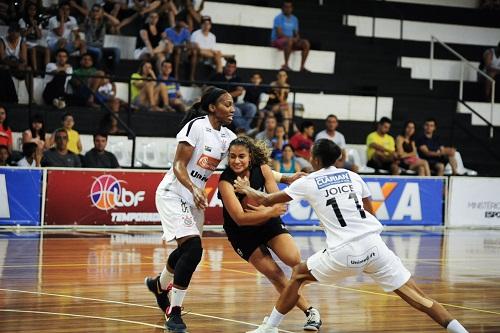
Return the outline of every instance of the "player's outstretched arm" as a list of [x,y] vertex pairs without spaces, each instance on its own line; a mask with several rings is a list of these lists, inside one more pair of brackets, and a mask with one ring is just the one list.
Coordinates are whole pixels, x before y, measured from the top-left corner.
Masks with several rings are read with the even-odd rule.
[[277,192],[268,194],[254,189],[250,187],[249,182],[247,178],[242,178],[238,177],[234,182],[234,191],[247,195],[248,197],[265,206],[272,206],[276,204],[289,202],[293,199],[289,195],[282,191]]

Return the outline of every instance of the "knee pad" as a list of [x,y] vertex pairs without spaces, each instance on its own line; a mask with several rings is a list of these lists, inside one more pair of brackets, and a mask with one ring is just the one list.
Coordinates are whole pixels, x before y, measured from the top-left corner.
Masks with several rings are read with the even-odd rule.
[[170,268],[175,269],[177,263],[182,253],[183,252],[179,249],[181,248],[177,248],[172,252],[171,252],[168,258],[167,263],[167,264]]
[[174,275],[174,284],[182,287],[187,288],[189,284],[193,274],[202,257],[203,251],[200,237],[194,237],[184,242],[180,247],[181,255],[176,264]]

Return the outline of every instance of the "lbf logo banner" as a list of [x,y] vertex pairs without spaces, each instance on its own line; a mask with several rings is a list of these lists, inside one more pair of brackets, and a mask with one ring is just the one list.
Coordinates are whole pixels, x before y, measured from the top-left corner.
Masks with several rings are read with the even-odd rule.
[[36,169],[29,169],[0,168],[0,225],[16,225],[33,226],[40,225],[41,199],[42,179],[43,171]]
[[[445,184],[444,179],[434,178],[427,179],[412,177],[399,177],[395,178],[387,177],[374,177],[364,176],[363,179],[367,184],[372,196],[372,202],[376,217],[383,225],[442,225],[444,221],[443,210],[444,212],[444,188]],[[293,201],[289,206],[287,214],[283,217],[283,221],[287,224],[296,225],[311,224],[318,224],[318,218],[310,206],[304,201]]]

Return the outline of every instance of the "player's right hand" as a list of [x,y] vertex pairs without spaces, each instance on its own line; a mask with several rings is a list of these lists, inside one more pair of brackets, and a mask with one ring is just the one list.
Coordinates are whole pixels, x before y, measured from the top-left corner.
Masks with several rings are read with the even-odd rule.
[[246,195],[248,195],[248,188],[250,187],[250,183],[248,178],[246,177],[242,178],[238,176],[236,180],[234,180],[234,186],[235,192]]
[[208,207],[208,203],[205,191],[204,190],[194,186],[192,191],[194,203],[197,208],[204,210]]

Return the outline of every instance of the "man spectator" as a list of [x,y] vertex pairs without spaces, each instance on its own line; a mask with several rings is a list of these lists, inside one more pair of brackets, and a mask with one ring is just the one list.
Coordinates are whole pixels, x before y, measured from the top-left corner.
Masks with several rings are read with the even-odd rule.
[[47,64],[45,72],[46,72],[44,82],[45,88],[43,92],[43,98],[46,104],[53,104],[57,109],[62,109],[66,107],[66,103],[65,101],[67,94],[68,82],[70,81],[73,71],[72,66],[68,63],[69,53],[64,49],[59,49],[56,54],[56,62]]
[[[161,71],[158,77],[160,84],[166,87],[166,89],[160,89],[161,98],[164,102],[164,108],[167,110],[172,110],[172,108],[177,111],[182,112],[186,112],[186,107],[182,99],[182,95],[180,91],[180,86],[173,76],[171,76],[172,70],[172,63],[169,61],[163,61],[161,65]],[[165,103],[166,100],[169,103]]]
[[54,16],[49,19],[49,34],[47,38],[47,43],[51,51],[54,51],[62,48],[68,51],[68,53],[72,53],[77,50],[82,54],[86,53],[86,42],[80,39],[78,24],[76,20],[73,16],[70,16],[70,6],[68,2],[64,1],[59,6],[58,12],[57,16]]
[[36,143],[33,142],[23,143],[22,150],[23,158],[17,162],[17,166],[22,167],[32,168],[35,167],[40,167],[41,165],[42,152],[38,147]]
[[292,2],[285,0],[282,7],[282,13],[276,16],[274,20],[271,38],[271,44],[272,46],[284,51],[284,58],[285,62],[282,68],[287,71],[291,70],[288,64],[290,55],[293,50],[301,50],[302,54],[300,71],[307,72],[309,71],[305,68],[305,64],[310,48],[310,44],[308,40],[300,38],[299,31],[299,23],[297,17],[292,14],[293,10]]
[[277,120],[273,115],[269,115],[266,119],[265,123],[265,127],[263,131],[258,133],[255,138],[256,140],[260,140],[265,142],[266,146],[271,149],[273,148],[273,143],[272,141],[275,135],[275,131],[277,126]]
[[119,164],[114,154],[110,152],[105,150],[107,143],[108,135],[103,133],[98,133],[94,135],[94,147],[84,155],[83,162],[84,166],[90,168],[120,168]]
[[73,88],[75,102],[80,105],[94,107],[98,107],[94,100],[94,95],[104,78],[105,74],[103,71],[99,71],[94,65],[94,61],[92,57],[88,52],[80,58],[80,67],[74,70],[73,75],[70,82]]
[[69,0],[68,3],[70,7],[70,15],[76,18],[76,19],[78,23],[82,23],[88,16],[89,15],[89,11],[87,5],[86,0]]
[[358,166],[351,161],[347,161],[346,143],[344,135],[337,130],[338,124],[338,119],[335,115],[331,114],[327,116],[325,123],[326,129],[320,132],[316,136],[315,141],[322,139],[327,139],[332,141],[338,145],[341,149],[342,153],[341,158],[334,164],[338,168],[344,168],[350,170],[354,172],[358,172]]
[[300,166],[303,172],[310,172],[313,170],[312,166],[310,162],[311,153],[311,149],[314,143],[313,139],[314,135],[314,124],[310,121],[303,121],[300,127],[300,132],[295,133],[290,139],[289,143],[295,151],[296,159]]
[[255,104],[246,102],[238,103],[237,100],[245,91],[243,87],[236,84],[242,82],[241,78],[236,74],[237,68],[237,64],[235,59],[228,59],[224,68],[223,73],[219,73],[214,75],[211,80],[215,82],[217,86],[228,91],[233,98],[235,105],[235,111],[233,121],[234,128],[243,128],[247,133],[251,131],[251,124],[257,112],[257,108]]
[[178,17],[177,16],[175,26],[170,28],[165,29],[164,33],[164,37],[168,39],[172,43],[174,47],[173,51],[174,71],[175,78],[178,80],[179,78],[179,70],[181,61],[183,55],[190,58],[191,69],[190,70],[190,82],[195,80],[196,65],[197,65],[199,49],[191,43],[191,36],[185,22]]
[[54,132],[55,147],[48,150],[44,152],[41,164],[44,167],[81,167],[81,162],[79,156],[73,153],[67,149],[68,138],[68,134],[66,130],[61,127]]
[[[483,55],[484,70],[491,78],[495,79],[500,72],[500,41],[496,48],[491,48],[485,51]],[[491,81],[487,80],[480,76],[480,80],[484,80],[485,90],[485,97],[489,100],[491,97],[492,84]]]
[[440,139],[435,133],[437,127],[437,123],[435,119],[430,118],[425,121],[424,126],[424,133],[416,139],[416,145],[418,149],[419,157],[428,161],[431,170],[435,172],[438,177],[444,175],[445,166],[449,163],[452,169],[453,175],[457,175],[457,162],[455,156],[456,149],[451,147],[446,147],[442,145]]
[[213,60],[217,73],[222,73],[223,69],[222,62],[222,55],[221,51],[216,49],[216,37],[211,31],[212,24],[210,16],[202,16],[201,29],[194,31],[191,36],[191,42],[196,45],[199,49],[199,55],[204,58]]
[[369,134],[366,139],[367,151],[367,166],[371,167],[377,170],[386,170],[390,171],[392,175],[398,175],[400,172],[398,155],[395,150],[395,142],[393,137],[388,134],[392,123],[390,119],[386,117],[382,117],[377,124],[377,130]]

